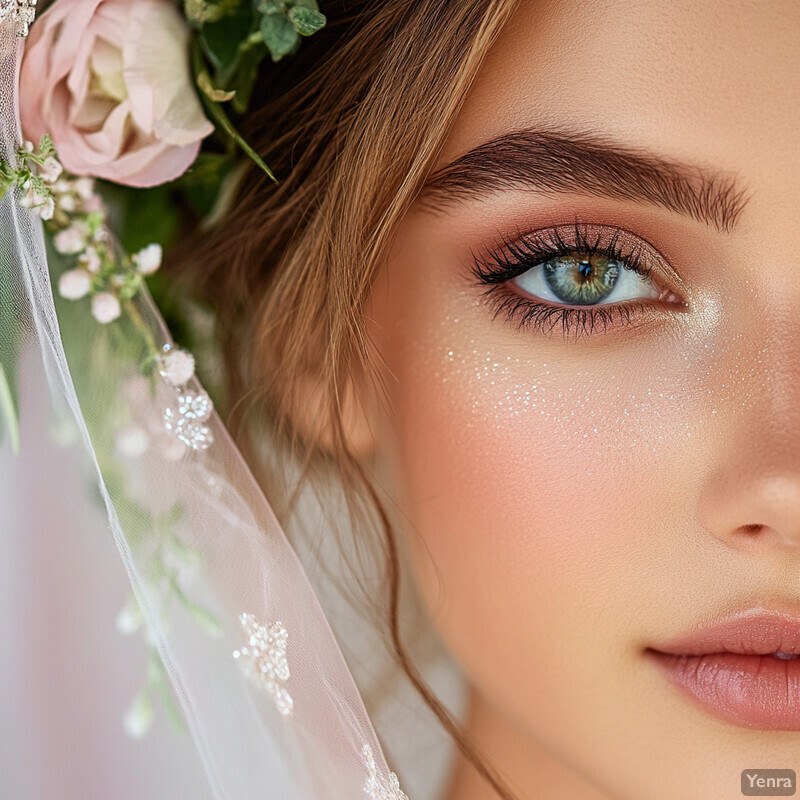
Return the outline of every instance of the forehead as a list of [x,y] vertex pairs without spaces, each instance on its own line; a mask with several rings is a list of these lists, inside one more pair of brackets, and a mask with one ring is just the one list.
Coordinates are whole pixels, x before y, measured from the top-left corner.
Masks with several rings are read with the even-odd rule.
[[566,127],[577,130],[598,130],[623,142],[668,156],[740,172],[744,161],[754,169],[780,167],[780,174],[800,168],[800,146],[796,128],[800,118],[800,4],[792,0],[671,0],[667,3],[639,0],[522,0],[510,21],[489,52],[436,164],[443,165],[484,141],[516,127]]

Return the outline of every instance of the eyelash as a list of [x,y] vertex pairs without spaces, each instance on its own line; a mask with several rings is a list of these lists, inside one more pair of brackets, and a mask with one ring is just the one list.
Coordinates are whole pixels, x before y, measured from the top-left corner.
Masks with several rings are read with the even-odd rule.
[[[626,268],[647,279],[654,266],[645,262],[640,247],[627,247],[620,239],[624,233],[619,229],[615,229],[606,243],[602,243],[603,231],[592,237],[587,226],[576,222],[574,226],[562,226],[545,230],[511,241],[501,236],[505,249],[483,258],[472,253],[474,263],[470,269],[479,287],[489,286],[483,293],[487,302],[494,310],[494,318],[504,312],[508,322],[516,322],[519,329],[532,329],[548,334],[561,322],[564,339],[574,328],[575,336],[592,334],[599,323],[603,322],[603,332],[617,318],[622,325],[631,324],[631,313],[658,313],[652,299],[641,301],[629,301],[584,307],[562,306],[532,300],[505,286],[510,281],[531,269],[559,256],[571,256],[578,253],[601,256],[621,262]],[[564,227],[570,227],[570,240],[565,239],[561,232]]]

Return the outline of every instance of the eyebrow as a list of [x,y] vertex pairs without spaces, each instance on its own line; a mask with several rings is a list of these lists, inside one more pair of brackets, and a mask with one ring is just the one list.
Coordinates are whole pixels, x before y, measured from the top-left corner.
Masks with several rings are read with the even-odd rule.
[[509,132],[476,147],[433,173],[423,187],[418,198],[421,205],[434,212],[460,200],[479,199],[492,192],[515,189],[539,190],[548,193],[575,193],[655,204],[726,231],[734,227],[748,199],[743,189],[738,188],[734,178],[715,171],[667,159],[647,151],[624,146],[596,133],[526,129]]

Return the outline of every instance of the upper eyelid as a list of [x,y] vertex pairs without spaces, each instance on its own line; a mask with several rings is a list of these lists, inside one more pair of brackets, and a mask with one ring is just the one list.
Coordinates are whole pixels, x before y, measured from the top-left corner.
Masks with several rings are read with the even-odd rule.
[[499,232],[494,243],[479,250],[477,255],[472,251],[473,259],[482,264],[495,261],[497,257],[507,253],[509,244],[545,239],[554,231],[566,231],[566,240],[577,230],[591,241],[598,238],[595,233],[599,234],[600,247],[606,246],[613,236],[623,241],[625,249],[635,248],[641,260],[654,262],[658,267],[649,271],[648,277],[655,282],[660,283],[688,300],[689,294],[686,284],[667,258],[652,243],[642,236],[622,226],[587,222],[576,217],[574,221],[536,228],[526,228],[516,224],[511,235]]

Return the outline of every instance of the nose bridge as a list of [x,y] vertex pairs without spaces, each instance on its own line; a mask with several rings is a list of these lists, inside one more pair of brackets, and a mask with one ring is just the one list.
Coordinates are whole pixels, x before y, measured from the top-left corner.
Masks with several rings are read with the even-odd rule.
[[747,327],[743,337],[747,361],[741,365],[751,384],[748,388],[749,402],[743,405],[750,426],[762,442],[762,446],[775,455],[782,453],[795,459],[800,455],[800,294],[794,286],[792,291],[784,294],[765,290],[760,293],[760,301],[751,305],[746,316]]
[[733,294],[716,334],[725,339],[709,375],[713,395],[711,406],[719,458],[713,460],[716,466],[702,490],[701,512],[704,526],[732,546],[754,548],[778,545],[800,547],[800,280],[788,258],[780,262],[774,254],[750,272],[745,282],[749,290]]

